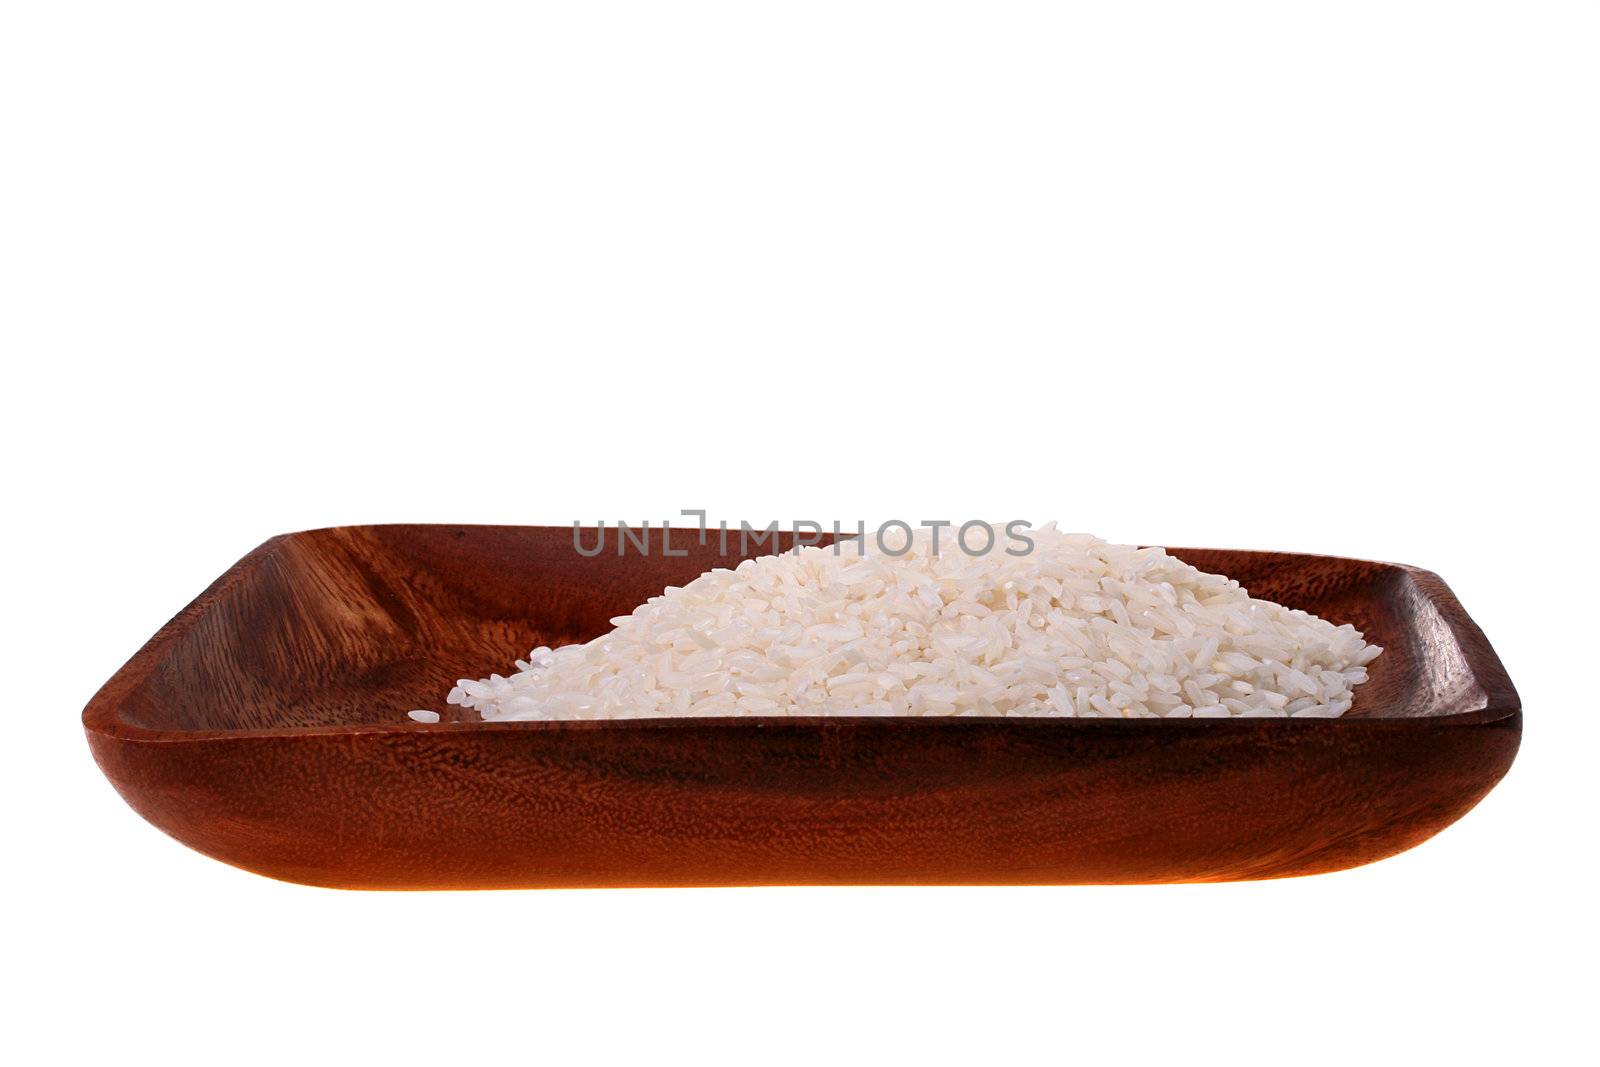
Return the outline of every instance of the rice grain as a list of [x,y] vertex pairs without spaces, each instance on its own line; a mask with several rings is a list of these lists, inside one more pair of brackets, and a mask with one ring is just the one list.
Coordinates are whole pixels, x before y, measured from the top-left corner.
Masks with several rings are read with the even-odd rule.
[[1250,596],[1235,580],[1200,571],[1157,548],[1134,548],[1055,530],[1053,524],[1033,532],[1035,549],[1026,556],[933,551],[928,531],[919,531],[903,554],[809,548],[713,571],[647,601],[588,644],[534,649],[511,675],[459,680],[448,703],[475,710],[486,720],[805,715],[1050,716],[1138,718],[1329,717],[1345,714],[1379,649],[1365,643],[1356,629]]

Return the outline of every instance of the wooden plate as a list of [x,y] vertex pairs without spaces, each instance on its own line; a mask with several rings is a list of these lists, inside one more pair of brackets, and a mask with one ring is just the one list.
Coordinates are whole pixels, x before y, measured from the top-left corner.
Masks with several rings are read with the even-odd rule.
[[405,717],[410,708],[437,708],[456,677],[501,671],[535,645],[588,640],[649,595],[736,560],[679,533],[672,548],[686,555],[579,555],[570,528],[410,526],[330,528],[273,538],[240,561],[157,634],[90,701],[83,720],[96,761],[130,805],[157,827],[205,854],[278,879],[348,888],[459,888],[830,883],[1137,883],[1252,879],[1333,871],[1390,856],[1431,836],[1476,805],[1513,762],[1522,729],[1518,697],[1486,639],[1436,575],[1404,566],[1293,554],[1175,549],[1189,563],[1239,579],[1254,594],[1354,625],[1386,649],[1343,720],[1180,720],[802,718],[419,725]]

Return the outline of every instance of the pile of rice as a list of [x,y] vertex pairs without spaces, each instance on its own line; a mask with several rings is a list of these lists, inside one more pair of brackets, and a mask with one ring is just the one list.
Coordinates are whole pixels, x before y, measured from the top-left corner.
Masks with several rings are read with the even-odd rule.
[[855,542],[746,561],[670,589],[614,621],[615,629],[583,645],[535,649],[510,677],[460,681],[447,698],[493,721],[699,716],[775,716],[798,715],[1167,717],[1339,716],[1351,708],[1353,687],[1368,679],[1365,666],[1381,653],[1356,630],[1250,596],[1236,581],[1196,569],[1155,548],[1136,548],[1056,531],[1053,525],[1030,532],[1036,545],[1030,554],[969,556],[945,540],[934,553],[929,529],[919,532],[905,555],[892,556]]

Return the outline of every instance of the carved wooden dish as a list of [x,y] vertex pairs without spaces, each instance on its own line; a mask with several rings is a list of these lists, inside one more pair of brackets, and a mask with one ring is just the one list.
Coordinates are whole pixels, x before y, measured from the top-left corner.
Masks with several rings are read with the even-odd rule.
[[1238,579],[1254,594],[1355,626],[1385,648],[1346,718],[1193,720],[798,718],[421,725],[406,718],[408,709],[438,707],[456,677],[500,671],[535,645],[588,640],[649,595],[736,560],[687,538],[685,557],[577,554],[571,528],[379,526],[317,530],[274,538],[241,560],[155,636],[90,701],[83,719],[96,760],[125,799],[154,825],[201,852],[246,869],[287,880],[347,888],[467,888],[828,883],[1141,883],[1251,879],[1326,872],[1370,862],[1414,846],[1462,816],[1503,776],[1517,751],[1522,720],[1516,693],[1484,636],[1436,575],[1404,566],[1293,554],[1175,549],[1185,561]]

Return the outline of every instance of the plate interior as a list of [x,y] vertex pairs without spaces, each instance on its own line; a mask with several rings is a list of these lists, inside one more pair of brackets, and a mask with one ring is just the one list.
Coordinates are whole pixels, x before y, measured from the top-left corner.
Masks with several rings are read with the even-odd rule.
[[[647,555],[630,543],[619,557],[614,530],[603,554],[587,558],[576,551],[571,527],[367,526],[308,531],[274,539],[239,562],[145,650],[155,657],[119,706],[123,721],[151,730],[232,731],[408,722],[410,708],[444,709],[443,696],[459,677],[504,673],[533,647],[585,641],[607,630],[612,619],[671,585],[682,585],[709,568],[735,565],[744,556],[721,553],[714,531],[702,545],[693,532],[673,531],[672,557],[661,554],[658,530]],[[1406,567],[1328,557],[1224,550],[1171,549],[1174,554],[1203,569],[1235,577],[1255,596],[1312,612],[1335,623],[1351,623],[1384,649],[1346,718],[1410,718],[1478,711],[1489,700],[1434,592]]]

